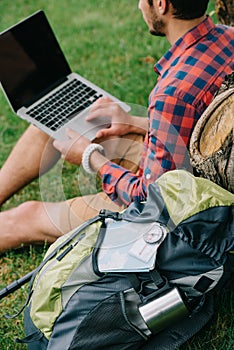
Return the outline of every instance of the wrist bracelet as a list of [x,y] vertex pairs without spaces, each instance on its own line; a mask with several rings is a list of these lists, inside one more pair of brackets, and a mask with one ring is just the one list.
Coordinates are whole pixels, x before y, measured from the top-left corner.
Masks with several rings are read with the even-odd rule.
[[97,172],[93,170],[90,164],[90,158],[93,152],[96,151],[97,151],[104,155],[104,149],[100,144],[92,143],[88,146],[87,146],[83,153],[82,158],[82,165],[85,171],[90,174],[96,173]]

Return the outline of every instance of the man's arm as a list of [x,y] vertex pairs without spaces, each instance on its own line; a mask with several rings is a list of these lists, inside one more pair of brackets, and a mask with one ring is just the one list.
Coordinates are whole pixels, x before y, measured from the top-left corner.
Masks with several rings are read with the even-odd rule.
[[[173,96],[166,96],[156,96],[149,108],[149,132],[147,133],[144,145],[140,167],[140,172],[138,176],[129,172],[125,169],[110,162],[106,162],[99,170],[99,175],[102,177],[103,189],[109,196],[115,202],[128,205],[133,201],[140,201],[145,199],[148,185],[158,179],[164,173],[170,170],[184,168],[182,169],[192,170],[190,163],[188,148],[190,137],[195,124],[199,116],[195,108],[187,103]],[[93,154],[91,166],[95,166]],[[159,108],[164,104],[163,111]],[[176,106],[179,108],[171,108],[171,106]],[[98,162],[96,158],[96,166]]]
[[30,125],[18,141],[0,171],[0,205],[1,205],[16,192],[41,174],[45,173],[47,171],[56,163],[60,156],[59,152],[54,148],[52,143],[53,141],[50,137],[32,125]]

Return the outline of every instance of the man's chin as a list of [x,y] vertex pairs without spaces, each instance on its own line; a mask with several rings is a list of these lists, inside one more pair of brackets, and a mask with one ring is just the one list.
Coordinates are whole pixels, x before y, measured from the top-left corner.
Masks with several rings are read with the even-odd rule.
[[150,34],[154,36],[161,37],[165,37],[165,33],[159,32],[154,30],[150,30]]

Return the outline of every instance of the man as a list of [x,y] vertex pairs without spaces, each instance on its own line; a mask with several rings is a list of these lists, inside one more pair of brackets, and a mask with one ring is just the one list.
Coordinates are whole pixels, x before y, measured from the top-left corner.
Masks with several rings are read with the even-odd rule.
[[[170,49],[156,64],[155,69],[159,76],[158,81],[149,98],[148,119],[131,116],[107,98],[102,98],[95,103],[88,118],[91,120],[103,115],[111,117],[111,126],[97,133],[97,143],[91,145],[89,140],[71,130],[67,132],[68,140],[64,142],[53,141],[31,125],[21,138],[0,172],[0,182],[1,194],[0,199],[2,203],[20,188],[42,173],[48,170],[57,160],[61,154],[63,159],[76,164],[83,164],[85,170],[97,172],[101,178],[104,191],[97,195],[79,197],[66,202],[56,203],[27,202],[14,209],[0,213],[1,240],[0,245],[1,251],[18,246],[22,243],[41,242],[45,240],[52,242],[63,233],[97,213],[102,208],[109,208],[113,210],[120,210],[134,200],[140,201],[146,198],[148,184],[154,181],[165,171],[183,167],[189,169],[187,149],[192,131],[197,121],[220,86],[225,75],[230,74],[234,67],[234,29],[229,27],[215,26],[210,17],[205,15],[209,0],[139,0],[139,7],[150,32],[157,36],[165,36],[171,45]],[[122,141],[131,140],[133,146],[138,145],[142,134],[146,134],[139,168],[130,170],[109,160],[108,146],[114,145],[115,150],[121,148]],[[40,163],[43,151],[45,156],[40,170]],[[134,160],[138,156],[132,156],[130,164]],[[114,142],[107,140],[114,137]]]

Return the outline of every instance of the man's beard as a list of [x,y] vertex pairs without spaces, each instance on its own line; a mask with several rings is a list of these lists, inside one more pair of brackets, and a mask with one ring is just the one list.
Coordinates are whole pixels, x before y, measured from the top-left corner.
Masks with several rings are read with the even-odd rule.
[[153,28],[150,31],[151,34],[155,36],[165,37],[165,33],[164,31],[165,25],[163,21],[162,20],[158,20],[156,16],[153,19],[153,26],[152,24]]

